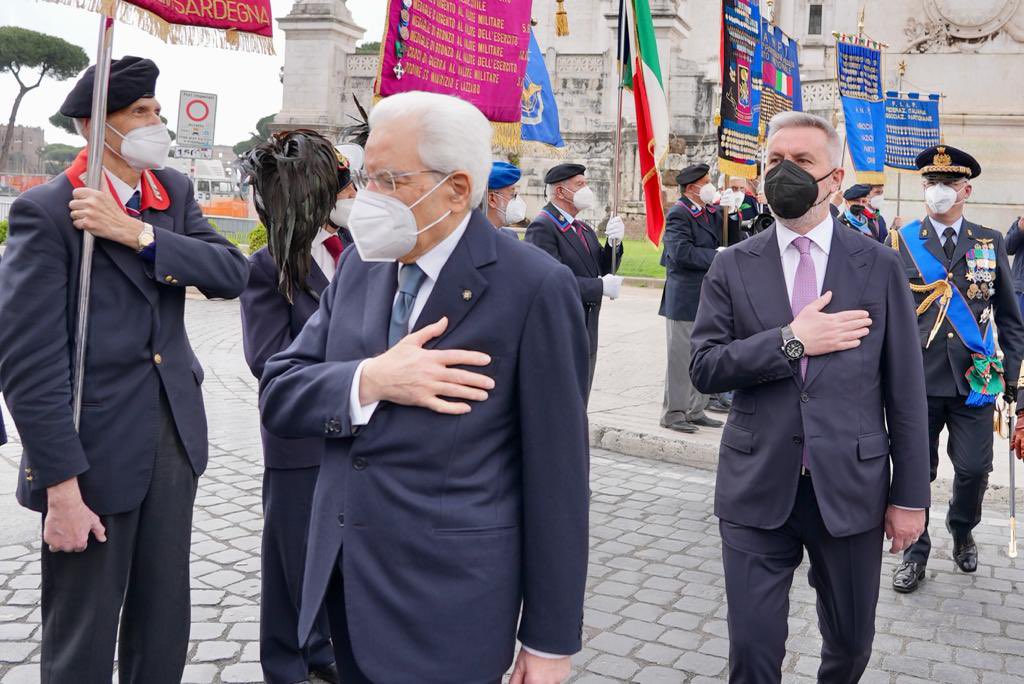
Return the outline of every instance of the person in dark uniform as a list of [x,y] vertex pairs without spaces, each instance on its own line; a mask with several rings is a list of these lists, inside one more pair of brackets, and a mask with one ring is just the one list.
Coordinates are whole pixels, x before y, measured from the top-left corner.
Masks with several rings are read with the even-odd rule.
[[577,278],[588,330],[590,362],[588,393],[592,387],[597,356],[599,319],[603,297],[615,300],[621,293],[622,278],[612,272],[613,249],[617,251],[616,261],[620,264],[623,253],[622,240],[626,229],[621,218],[617,216],[610,217],[605,230],[607,242],[602,246],[594,229],[586,223],[576,218],[579,213],[593,209],[597,204],[595,195],[584,176],[586,169],[583,165],[568,163],[557,165],[548,171],[544,180],[548,190],[549,202],[528,227],[525,240],[539,247],[570,268]]
[[[345,157],[339,148],[333,164],[331,142],[313,132],[293,131],[259,145],[246,159],[244,170],[252,177],[258,211],[277,253],[266,247],[252,254],[249,282],[240,299],[245,358],[254,376],[261,380],[267,360],[290,346],[319,305],[319,298],[335,274],[336,262],[352,242],[346,227],[348,209],[355,195],[350,158],[361,160],[362,152]],[[307,643],[298,644],[298,622],[308,529],[315,486],[325,448],[324,439],[310,438],[298,440],[281,439],[263,428],[261,432],[264,459],[263,496],[264,522],[261,561],[260,661],[267,684],[295,684],[315,675],[329,682],[339,682],[326,612],[321,608]],[[303,282],[294,282],[299,276],[294,273],[290,297],[280,288],[280,273],[301,258],[309,267]],[[291,193],[287,190],[296,183],[309,183],[308,193]],[[321,197],[320,205],[309,213],[309,197]],[[296,225],[282,225],[281,217],[294,217]],[[303,176],[282,182],[282,177],[289,172]],[[293,229],[298,238],[287,243],[287,230]]]
[[1024,313],[1024,255],[1024,221],[1024,217],[1017,217],[1011,225],[1006,235],[1006,247],[1008,255],[1013,256],[1012,270],[1014,290],[1020,308]]
[[843,193],[844,204],[843,213],[838,216],[840,223],[879,242],[885,242],[889,232],[881,215],[871,204],[872,200],[871,193],[876,186],[865,184],[854,184]]
[[699,301],[702,281],[718,251],[723,248],[720,209],[712,204],[716,192],[709,175],[710,167],[706,164],[695,164],[681,171],[676,178],[682,196],[668,213],[661,264],[666,268],[666,281],[658,314],[666,318],[668,351],[661,426],[678,432],[693,433],[700,427],[721,427],[723,423],[705,415],[710,398],[698,392],[691,382],[689,371],[691,356],[690,338]]
[[[191,181],[179,172],[163,168],[171,142],[154,95],[159,71],[151,60],[127,56],[111,63],[103,150],[84,149],[66,172],[18,196],[10,210],[10,239],[0,275],[0,380],[24,449],[17,492],[19,503],[43,515],[41,562],[41,682],[111,682],[116,643],[120,681],[153,684],[180,682],[190,645],[189,554],[196,486],[208,459],[207,425],[202,394],[203,370],[190,345],[184,322],[186,288],[195,287],[211,298],[235,298],[243,291],[249,270],[246,258],[208,223],[196,202]],[[72,408],[72,382],[82,230],[95,236],[91,281],[90,318],[80,422],[77,428]],[[95,67],[88,68],[59,108],[87,138],[92,125],[91,112]],[[84,187],[89,154],[102,154],[103,190]]]
[[[982,503],[993,461],[993,411],[997,396],[1004,393],[1008,401],[1014,401],[1024,342],[1024,324],[1016,301],[1008,259],[1002,234],[964,219],[964,205],[972,193],[971,180],[981,175],[980,165],[970,154],[949,146],[937,146],[924,150],[915,160],[923,176],[927,217],[890,233],[890,243],[899,250],[918,306],[930,303],[919,316],[928,400],[931,478],[937,477],[939,435],[945,426],[949,432],[948,453],[956,473],[945,523],[953,538],[953,561],[964,572],[976,572],[979,553],[971,532],[981,519]],[[931,548],[927,527],[919,540],[908,549],[893,578],[893,589],[904,594],[915,591],[923,580]],[[999,332],[998,341],[1005,358],[997,359],[992,327],[993,321]],[[945,294],[949,303],[946,309],[933,293]]]
[[495,227],[502,233],[518,239],[518,234],[511,226],[522,223],[526,217],[526,203],[517,195],[517,185],[521,178],[521,169],[505,161],[494,161],[492,166],[488,181],[487,205],[486,209],[487,217]]

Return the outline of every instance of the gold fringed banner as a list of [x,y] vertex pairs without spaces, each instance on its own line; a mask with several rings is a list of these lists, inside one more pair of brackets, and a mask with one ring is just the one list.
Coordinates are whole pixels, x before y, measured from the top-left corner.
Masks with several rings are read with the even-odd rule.
[[556,21],[556,35],[560,37],[567,36],[570,34],[567,12],[564,6],[564,0],[557,0]]
[[272,28],[269,1],[265,0],[242,0],[242,6],[249,8],[241,14],[249,21],[243,21],[237,26],[214,15],[217,4],[196,6],[196,12],[208,11],[211,16],[184,14],[180,15],[182,19],[187,19],[189,23],[178,23],[160,16],[156,11],[174,12],[159,0],[55,0],[45,1],[112,16],[116,5],[117,21],[140,29],[172,45],[186,45],[227,49],[270,55],[276,54],[270,32]]
[[521,122],[491,122],[493,134],[492,137],[492,148],[498,150],[508,152],[518,152],[520,148],[521,138]]
[[730,176],[743,178],[752,180],[757,178],[757,167],[753,165],[740,163],[719,157],[719,171]]
[[856,175],[858,183],[870,185],[884,185],[886,181],[885,172],[863,171],[856,171]]

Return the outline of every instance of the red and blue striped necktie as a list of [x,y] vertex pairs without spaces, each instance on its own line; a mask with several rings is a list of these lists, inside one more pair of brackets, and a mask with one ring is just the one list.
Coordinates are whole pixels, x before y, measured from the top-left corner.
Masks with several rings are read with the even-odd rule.
[[125,205],[125,209],[128,215],[134,218],[141,218],[141,199],[140,192],[136,190]]

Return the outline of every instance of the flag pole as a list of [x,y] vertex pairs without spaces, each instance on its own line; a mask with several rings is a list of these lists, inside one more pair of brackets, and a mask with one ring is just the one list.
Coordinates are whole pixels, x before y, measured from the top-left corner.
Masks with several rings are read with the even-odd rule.
[[1008,551],[1008,556],[1015,559],[1018,555],[1016,531],[1016,488],[1015,477],[1016,461],[1013,446],[1015,407],[1011,404],[1007,404],[1008,415],[1007,420],[1009,429],[1008,438],[1010,443],[1009,454],[1009,514],[1010,536]]
[[[87,187],[102,190],[103,172],[102,164],[106,123],[107,100],[112,48],[113,32],[118,0],[113,0],[107,6],[110,12],[109,16],[101,12],[88,143]],[[89,307],[94,236],[86,230],[82,230],[82,237],[76,330],[73,383],[73,417],[76,430],[80,424],[89,318]]]
[[[624,92],[623,63],[625,51],[625,43],[628,34],[624,24],[625,10],[624,3],[631,0],[620,0],[617,31],[618,35],[617,46],[617,63],[616,70],[618,75],[616,119],[614,124],[615,132],[615,138],[613,168],[613,190],[611,202],[611,216],[618,216],[621,186],[622,113]],[[616,274],[618,266],[618,240],[609,240],[612,250],[611,272]]]

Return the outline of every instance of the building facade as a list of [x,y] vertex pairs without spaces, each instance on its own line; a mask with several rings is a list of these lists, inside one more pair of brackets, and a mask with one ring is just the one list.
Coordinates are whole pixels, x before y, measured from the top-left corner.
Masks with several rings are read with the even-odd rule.
[[[887,45],[883,65],[886,90],[899,86],[898,65],[905,63],[904,90],[944,93],[942,115],[945,142],[976,154],[984,169],[968,211],[972,219],[1004,230],[1018,213],[1016,191],[1024,180],[1019,161],[1024,153],[1024,116],[1019,105],[1024,73],[1019,67],[1024,50],[1024,0],[867,0],[855,3],[844,0],[763,0],[763,11],[800,43],[804,108],[841,124],[841,107],[836,96],[834,31],[856,33],[863,7],[865,35]],[[569,36],[555,36],[554,0],[534,0],[535,31],[555,90],[566,148],[560,158],[585,163],[598,196],[610,204],[614,147],[614,125],[618,101],[616,62],[617,0],[565,0],[571,30]],[[344,0],[299,0],[279,23],[286,36],[283,106],[274,127],[310,126],[334,137],[357,116],[352,96],[369,107],[379,62],[377,54],[354,54],[357,42],[380,39],[355,25]],[[673,186],[676,170],[695,162],[714,163],[719,85],[720,3],[695,0],[650,0],[659,46],[659,56],[672,119],[670,150],[662,166],[669,202],[679,195]],[[637,224],[643,212],[637,165],[634,116],[629,92],[623,104],[622,211]],[[918,177],[889,170],[887,177],[888,215],[921,216],[921,187]],[[543,171],[559,160],[526,147],[515,160],[525,170],[521,191],[532,212],[544,203]],[[606,211],[598,208],[589,219],[600,220]]]

